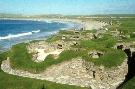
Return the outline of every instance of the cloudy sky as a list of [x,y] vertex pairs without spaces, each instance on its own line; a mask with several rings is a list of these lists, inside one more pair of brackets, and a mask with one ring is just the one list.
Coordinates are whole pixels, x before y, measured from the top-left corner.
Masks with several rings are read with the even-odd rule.
[[0,0],[0,13],[7,13],[24,14],[31,14],[29,15],[38,14],[56,14],[73,15],[82,15],[99,14],[135,14],[135,0]]

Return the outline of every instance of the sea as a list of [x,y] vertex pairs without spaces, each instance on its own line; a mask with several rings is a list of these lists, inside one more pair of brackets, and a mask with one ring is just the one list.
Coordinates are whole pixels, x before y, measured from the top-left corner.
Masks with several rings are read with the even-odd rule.
[[6,49],[5,50],[10,48],[11,46],[16,44],[19,43],[24,42],[28,42],[33,40],[37,40],[44,39],[59,32],[59,30],[78,29],[82,26],[81,25],[77,23],[60,21],[51,21],[43,20],[39,21],[31,20],[15,20],[1,19],[0,22],[0,50]]

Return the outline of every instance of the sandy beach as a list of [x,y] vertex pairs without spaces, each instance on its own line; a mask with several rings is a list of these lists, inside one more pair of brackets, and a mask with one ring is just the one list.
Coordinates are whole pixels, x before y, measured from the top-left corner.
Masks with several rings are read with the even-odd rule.
[[20,18],[15,18],[17,19],[13,18],[5,18],[3,19],[14,20],[24,20],[37,21],[45,21],[49,23],[54,22],[68,23],[73,23],[82,25],[85,29],[86,30],[100,29],[101,28],[107,25],[107,23],[103,22],[96,21],[92,19],[92,18],[87,20],[75,19],[67,19],[69,18],[65,19],[55,19],[49,18],[51,19],[47,18],[42,19],[44,18],[41,19],[37,18],[33,19],[35,18],[28,18],[30,19],[26,18],[28,19]]
[[[82,27],[86,30],[90,30],[97,29],[97,30],[107,25],[107,23],[103,22],[96,21],[91,19],[90,20],[86,20],[74,19],[46,19],[47,21],[51,21],[64,22],[70,22],[68,23],[72,22],[70,23],[76,23],[82,25]],[[39,21],[40,21],[40,20],[39,19]]]

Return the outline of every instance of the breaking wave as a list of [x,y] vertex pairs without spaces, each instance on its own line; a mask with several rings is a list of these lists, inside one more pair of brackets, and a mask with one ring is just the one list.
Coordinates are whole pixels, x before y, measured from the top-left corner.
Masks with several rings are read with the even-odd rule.
[[40,31],[41,30],[37,30],[33,31],[24,33],[14,34],[9,34],[6,36],[1,37],[0,35],[0,40],[3,40],[15,38],[25,36],[32,35],[34,33],[39,33]]
[[38,30],[34,31],[31,32],[35,33],[39,33],[40,31],[41,30]]

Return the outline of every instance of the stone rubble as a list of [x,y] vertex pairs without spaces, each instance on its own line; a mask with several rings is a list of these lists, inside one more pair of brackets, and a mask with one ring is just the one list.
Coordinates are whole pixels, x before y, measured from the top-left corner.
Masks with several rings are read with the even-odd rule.
[[74,85],[84,87],[91,87],[93,89],[116,89],[117,86],[124,81],[125,77],[125,76],[127,73],[128,68],[127,64],[127,60],[124,61],[121,66],[119,66],[115,68],[107,69],[102,66],[96,66],[92,63],[88,62],[85,61],[80,58],[76,58],[71,61],[67,61],[56,65],[51,66],[41,73],[37,74],[33,74],[27,71],[21,70],[12,69],[10,65],[10,60],[8,59],[3,61],[1,67],[1,69],[5,72],[9,74],[15,75],[23,77],[33,78],[37,79],[46,80],[54,82],[63,84]]

